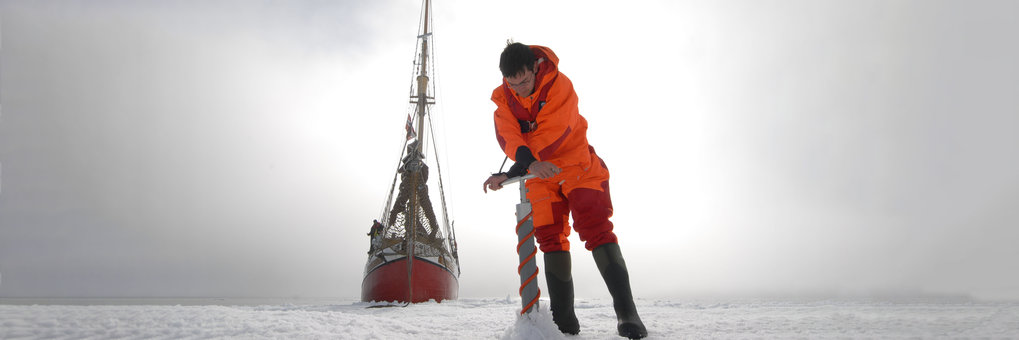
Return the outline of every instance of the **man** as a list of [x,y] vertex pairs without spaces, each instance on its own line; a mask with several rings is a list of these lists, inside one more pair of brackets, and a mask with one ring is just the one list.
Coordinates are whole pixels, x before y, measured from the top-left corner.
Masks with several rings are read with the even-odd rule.
[[381,242],[383,227],[381,223],[375,219],[371,228],[367,236],[370,236],[370,248],[367,254],[371,254],[377,249],[381,246]]
[[568,236],[570,232],[569,215],[573,214],[574,228],[592,254],[614,302],[619,335],[630,338],[644,338],[647,332],[639,317],[632,297],[627,270],[610,221],[612,210],[608,181],[609,173],[604,163],[588,143],[586,136],[587,122],[579,113],[577,96],[569,79],[557,70],[558,58],[548,47],[511,43],[501,52],[500,69],[504,77],[503,84],[494,90],[491,98],[497,105],[495,116],[496,136],[501,149],[516,162],[507,173],[494,174],[484,182],[484,190],[500,190],[502,182],[509,178],[523,175],[528,172],[538,177],[527,182],[527,197],[532,206],[535,236],[544,255],[545,271],[554,322],[563,333],[579,334],[579,324],[574,311],[574,297]]

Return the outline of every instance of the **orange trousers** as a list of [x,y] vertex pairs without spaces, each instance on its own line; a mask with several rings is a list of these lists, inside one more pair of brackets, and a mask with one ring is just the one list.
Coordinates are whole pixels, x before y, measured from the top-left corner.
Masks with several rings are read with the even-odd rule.
[[560,173],[549,179],[533,179],[526,182],[527,197],[532,206],[535,236],[540,248],[543,252],[561,251],[570,251],[568,238],[570,232],[569,215],[573,214],[574,228],[585,243],[585,248],[591,250],[603,244],[619,242],[613,231],[613,224],[609,219],[613,213],[609,188],[609,172],[603,161],[595,153],[591,147],[591,165],[586,169],[579,165],[563,167]]

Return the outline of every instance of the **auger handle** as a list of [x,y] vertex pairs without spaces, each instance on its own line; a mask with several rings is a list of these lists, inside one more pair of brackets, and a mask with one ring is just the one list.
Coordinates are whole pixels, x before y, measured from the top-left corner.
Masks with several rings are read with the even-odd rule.
[[500,183],[501,186],[504,186],[518,182],[521,182],[534,178],[538,177],[537,176],[533,174],[527,174],[527,175],[510,178]]

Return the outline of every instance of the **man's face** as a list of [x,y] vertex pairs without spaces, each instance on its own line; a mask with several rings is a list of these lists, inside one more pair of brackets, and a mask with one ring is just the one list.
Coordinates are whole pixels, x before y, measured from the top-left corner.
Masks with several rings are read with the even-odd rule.
[[506,78],[509,87],[515,91],[518,96],[524,97],[528,96],[534,92],[535,82],[535,73],[525,67],[523,71],[514,76]]

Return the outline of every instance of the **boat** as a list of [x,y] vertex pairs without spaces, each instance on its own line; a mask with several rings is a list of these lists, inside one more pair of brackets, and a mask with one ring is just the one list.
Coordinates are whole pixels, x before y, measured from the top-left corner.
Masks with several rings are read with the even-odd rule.
[[[434,74],[434,62],[430,59],[434,54],[432,41],[430,0],[424,0],[417,39],[410,96],[410,107],[405,128],[407,132],[398,163],[381,216],[374,220],[368,234],[371,239],[362,285],[361,301],[417,303],[431,301],[456,300],[458,295],[460,269],[454,230],[447,209],[441,169],[431,121],[430,108],[435,104],[434,83],[429,80]],[[438,199],[441,215],[437,215],[429,189],[429,159],[434,160],[433,164],[438,175],[433,177],[431,183],[437,184],[439,191]]]

